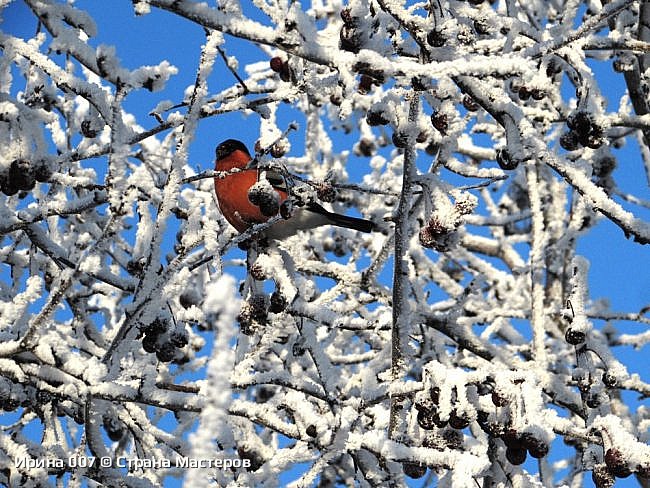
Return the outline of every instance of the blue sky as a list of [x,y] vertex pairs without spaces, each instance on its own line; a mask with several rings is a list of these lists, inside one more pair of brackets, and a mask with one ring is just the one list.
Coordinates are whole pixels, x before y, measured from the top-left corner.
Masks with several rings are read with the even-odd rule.
[[[98,36],[90,42],[94,46],[104,44],[116,46],[118,56],[127,68],[133,69],[145,64],[152,65],[167,60],[179,69],[179,74],[172,78],[163,92],[151,93],[141,90],[129,96],[124,107],[136,115],[140,124],[147,128],[155,126],[156,120],[146,114],[160,101],[166,99],[176,103],[182,100],[185,88],[193,83],[202,44],[205,38],[202,28],[168,13],[153,9],[151,14],[139,18],[134,15],[131,2],[124,0],[103,1],[97,0],[77,0],[76,6],[89,12],[98,25]],[[641,246],[624,238],[621,229],[603,219],[580,243],[577,250],[591,261],[589,281],[593,298],[608,297],[614,311],[633,312],[650,303],[650,262],[647,246]],[[215,145],[226,138],[240,138],[251,147],[258,135],[259,122],[257,116],[230,115],[201,120],[190,153],[190,164],[198,170],[212,169]],[[636,143],[628,143],[623,149],[614,151],[619,157],[619,167],[615,173],[621,189],[648,201],[650,194]],[[4,22],[0,27],[4,31],[23,37],[30,37],[36,29],[35,20],[22,1],[14,1],[3,13]],[[622,76],[613,74],[610,61],[593,64],[594,72],[606,89],[610,102],[610,110],[615,109],[624,90]],[[256,47],[237,39],[228,38],[225,47],[229,53],[238,55],[241,69],[249,61],[265,59],[263,52]],[[619,351],[619,357],[631,372],[648,373],[650,364],[647,345],[642,351],[632,351],[630,347]],[[216,92],[233,83],[232,76],[225,68],[222,60],[218,60],[209,81],[210,92]],[[291,155],[300,154],[302,147],[301,134],[290,136],[293,147]],[[617,328],[624,332],[639,332],[640,324],[616,323]],[[287,107],[282,113],[285,124],[297,118],[298,114]],[[345,136],[336,136],[333,142],[343,149],[347,143]],[[637,209],[638,215],[650,222],[650,209]],[[172,480],[164,486],[178,486],[178,481]],[[358,179],[360,174],[351,173],[352,179]],[[619,486],[624,486],[632,480],[624,480]],[[631,402],[636,403],[632,395],[628,395]],[[364,168],[368,162],[364,161],[359,167]],[[293,477],[296,472],[286,475]]]

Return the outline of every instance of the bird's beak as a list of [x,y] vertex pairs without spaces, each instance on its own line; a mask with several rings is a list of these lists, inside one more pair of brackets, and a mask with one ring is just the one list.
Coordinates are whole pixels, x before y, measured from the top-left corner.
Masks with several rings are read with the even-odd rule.
[[245,169],[253,169],[257,168],[258,162],[256,157],[249,161],[245,167]]

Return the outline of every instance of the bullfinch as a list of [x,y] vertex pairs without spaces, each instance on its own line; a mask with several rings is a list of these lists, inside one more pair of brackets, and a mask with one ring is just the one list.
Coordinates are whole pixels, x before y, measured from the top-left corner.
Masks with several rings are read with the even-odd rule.
[[[280,174],[269,169],[264,170],[253,167],[251,154],[243,143],[234,139],[229,139],[220,143],[216,149],[215,171],[228,172],[239,169],[221,178],[215,176],[214,183],[219,208],[228,222],[240,232],[244,232],[253,225],[266,222],[274,216],[279,214],[283,204],[289,197],[285,178]],[[310,201],[302,206],[298,206],[288,215],[283,215],[286,219],[279,220],[264,231],[264,236],[273,239],[282,239],[295,234],[300,230],[305,230],[324,225],[333,225],[370,233],[374,227],[373,222],[328,211],[316,202]],[[261,172],[265,172],[266,181],[261,181]]]

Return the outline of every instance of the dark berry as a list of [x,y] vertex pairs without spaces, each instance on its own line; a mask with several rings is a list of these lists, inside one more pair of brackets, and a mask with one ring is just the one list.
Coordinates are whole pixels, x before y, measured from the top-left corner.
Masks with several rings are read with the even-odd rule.
[[427,466],[420,463],[409,462],[405,462],[401,465],[403,465],[404,474],[409,477],[413,479],[417,479],[422,477],[426,474],[427,470]]
[[531,93],[533,99],[538,101],[542,100],[545,96],[545,93],[541,90],[536,88],[532,90]]
[[278,158],[282,157],[286,154],[287,150],[287,145],[282,143],[283,142],[279,142],[270,147],[270,153],[274,158]]
[[269,312],[274,313],[279,313],[285,310],[288,304],[286,299],[282,293],[277,290],[275,290],[271,295],[270,299]]
[[490,25],[487,19],[485,18],[479,18],[474,20],[473,24],[475,32],[480,35],[485,35],[490,33]]
[[522,87],[520,80],[516,78],[514,78],[510,80],[510,90],[514,93],[518,93],[519,91]]
[[446,36],[439,30],[434,29],[428,33],[426,39],[428,44],[433,47],[441,47],[445,45],[447,41]]
[[242,306],[242,310],[247,309],[253,319],[259,321],[266,321],[266,299],[265,295],[261,294],[255,294],[250,297],[246,303]]
[[590,134],[580,142],[583,142],[585,146],[590,148],[593,149],[597,149],[601,147],[604,143],[604,138],[593,134]]
[[577,150],[580,146],[579,139],[576,133],[572,129],[560,136],[559,142],[562,148],[568,151],[572,151]]
[[267,191],[266,188],[261,188],[254,184],[248,191],[248,198],[251,203],[259,207],[262,214],[268,217],[277,215],[279,208],[279,195],[273,190]]
[[8,174],[9,182],[19,190],[29,191],[35,187],[35,179],[32,173],[29,161],[18,159],[11,162]]
[[340,12],[340,16],[344,23],[345,24],[349,26],[352,26],[356,24],[356,20],[355,17],[353,17],[349,8],[343,8]]
[[9,178],[5,175],[0,175],[0,188],[3,193],[8,196],[15,195],[19,190],[13,183],[9,181]]
[[511,447],[507,447],[505,452],[506,458],[512,465],[520,465],[524,463],[526,459],[527,455],[526,449],[521,448]]
[[462,103],[466,110],[470,111],[471,112],[477,111],[479,107],[478,103],[469,95],[465,94],[462,99]]
[[247,469],[248,471],[253,472],[257,471],[264,463],[264,460],[258,452],[241,447],[237,447],[237,452],[240,459],[245,459],[250,461],[250,465]]
[[333,202],[336,197],[336,190],[330,183],[324,182],[316,186],[317,197],[322,201],[327,202]]
[[151,334],[147,334],[149,335],[145,335],[142,341],[142,346],[146,353],[153,353],[156,351],[157,347],[158,336]]
[[82,135],[87,138],[91,139],[96,137],[98,133],[99,132],[95,129],[94,129],[92,125],[92,121],[88,119],[84,119],[81,123],[80,127]]
[[403,148],[407,147],[408,143],[408,135],[405,133],[399,131],[395,131],[392,135],[392,141],[395,146],[399,148]]
[[34,169],[34,178],[39,182],[45,182],[49,181],[52,176],[52,171],[47,163],[42,162],[42,163],[36,165]]
[[568,328],[565,333],[565,338],[566,342],[572,345],[578,345],[584,342],[586,338],[585,333],[579,330],[572,328]]
[[262,281],[266,280],[267,276],[267,275],[263,267],[258,263],[254,263],[250,268],[250,273],[251,277],[257,281]]
[[192,306],[199,305],[201,300],[200,294],[195,288],[191,287],[182,292],[179,298],[179,302],[183,308],[189,308]]
[[438,112],[434,112],[431,116],[431,120],[433,127],[437,129],[442,135],[446,135],[448,128],[448,118],[446,114]]
[[282,71],[284,62],[282,58],[278,56],[271,58],[270,63],[270,68],[275,72],[279,73]]
[[374,154],[376,150],[376,146],[373,141],[366,138],[362,138],[359,142],[357,146],[358,154],[366,157],[370,157]]
[[603,383],[608,387],[612,388],[616,386],[618,382],[616,376],[611,373],[612,372],[606,371],[603,374],[602,379]]
[[519,88],[518,95],[520,99],[520,100],[524,101],[528,100],[531,96],[531,92],[527,87],[523,86]]
[[570,115],[567,119],[567,126],[571,129],[577,132],[579,135],[584,134],[588,134],[591,130],[592,125],[593,121],[592,117],[586,112],[582,111],[577,111]]
[[434,410],[426,409],[418,409],[417,419],[418,425],[423,429],[428,430],[433,430],[436,426],[436,418],[437,414]]
[[165,363],[170,362],[173,360],[176,353],[176,349],[171,342],[163,342],[159,347],[156,352],[156,356],[158,360]]
[[185,329],[181,328],[175,330],[170,333],[169,338],[171,344],[177,348],[181,348],[187,345],[189,341],[189,336]]
[[435,386],[430,389],[430,398],[433,404],[438,405],[440,400],[440,388],[436,386]]
[[470,422],[467,418],[463,416],[458,414],[454,409],[450,415],[449,422],[449,426],[455,429],[460,430],[464,429],[468,426]]
[[304,355],[306,351],[306,348],[303,341],[298,340],[292,344],[292,355],[295,357],[300,357]]
[[291,80],[291,70],[287,61],[286,61],[282,63],[282,65],[279,74],[281,80],[287,82]]
[[506,147],[501,147],[496,150],[496,159],[497,163],[501,169],[506,170],[512,170],[516,169],[518,165],[518,160],[514,159]]
[[311,437],[316,437],[317,435],[317,430],[315,425],[311,424],[306,429],[306,434]]
[[127,272],[135,276],[141,276],[143,272],[147,262],[143,259],[138,259],[136,260],[129,260],[126,266]]
[[529,454],[534,458],[539,459],[545,457],[549,451],[549,447],[547,443],[530,433],[525,433],[522,437],[523,445],[527,449]]
[[38,390],[36,395],[36,399],[37,401],[40,405],[44,405],[51,402],[53,398],[52,394],[49,392],[45,390]]
[[112,441],[117,442],[122,438],[124,434],[124,430],[120,422],[114,415],[110,414],[105,414],[103,417],[103,426],[108,436]]
[[358,53],[361,48],[361,39],[360,35],[355,27],[346,24],[342,26],[339,36],[339,48],[345,51],[354,53]]
[[374,80],[371,76],[364,74],[362,75],[361,75],[359,83],[358,88],[359,93],[363,94],[367,94],[371,91]]
[[148,324],[141,325],[140,330],[146,334],[149,335],[159,336],[160,335],[168,330],[168,323],[160,317],[158,317]]
[[446,448],[454,450],[458,450],[462,448],[463,444],[464,437],[462,433],[457,430],[452,429],[448,429],[444,431],[442,435],[445,442]]
[[389,119],[386,117],[382,111],[374,110],[369,110],[366,116],[366,120],[369,126],[374,126],[385,125],[389,123]]
[[514,429],[510,428],[510,429],[505,430],[501,437],[506,446],[510,448],[525,449],[521,435]]
[[240,313],[236,318],[242,333],[249,336],[254,334],[260,324],[253,322],[249,314]]

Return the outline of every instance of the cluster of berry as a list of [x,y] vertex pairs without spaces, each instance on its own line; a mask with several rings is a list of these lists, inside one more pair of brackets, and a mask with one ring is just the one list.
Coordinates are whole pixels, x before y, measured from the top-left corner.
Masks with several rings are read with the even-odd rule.
[[142,347],[148,353],[155,353],[158,360],[162,362],[173,362],[177,364],[182,364],[190,360],[183,350],[189,341],[189,336],[184,327],[175,325],[168,320],[159,317],[147,324],[142,324],[139,329],[142,340]]
[[5,195],[10,196],[22,191],[28,192],[34,188],[36,182],[47,182],[51,177],[51,173],[47,164],[32,165],[29,161],[22,159],[14,159],[5,172],[0,172],[0,189]]

